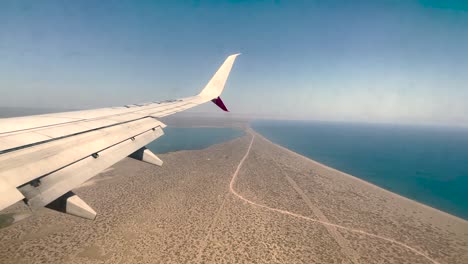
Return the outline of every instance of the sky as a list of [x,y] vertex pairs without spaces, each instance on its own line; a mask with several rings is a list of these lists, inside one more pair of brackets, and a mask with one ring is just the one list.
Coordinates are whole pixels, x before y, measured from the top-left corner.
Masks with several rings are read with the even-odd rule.
[[[232,114],[255,117],[360,122],[409,123],[468,125],[468,1],[373,1],[131,1],[18,1],[2,0],[0,6],[0,107],[32,107],[82,109],[113,106],[190,96],[199,92],[227,56],[234,53],[242,53],[235,64],[222,97]],[[214,105],[207,104],[192,111],[219,113]]]

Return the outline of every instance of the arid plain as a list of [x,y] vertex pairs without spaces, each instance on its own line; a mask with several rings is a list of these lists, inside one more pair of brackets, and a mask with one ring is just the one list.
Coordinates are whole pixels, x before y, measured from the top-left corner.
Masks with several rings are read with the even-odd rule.
[[[326,167],[274,144],[248,128],[245,136],[201,150],[183,151],[160,155],[165,164],[161,168],[127,158],[74,191],[98,212],[97,220],[91,221],[44,209],[22,221],[0,230],[0,263],[468,263],[468,222],[386,191],[348,175]],[[19,204],[9,209],[10,212],[26,210]]]

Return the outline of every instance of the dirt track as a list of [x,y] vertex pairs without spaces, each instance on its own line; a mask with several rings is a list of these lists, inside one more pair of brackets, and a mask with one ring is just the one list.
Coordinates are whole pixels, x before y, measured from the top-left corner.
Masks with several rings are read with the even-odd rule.
[[440,263],[468,263],[468,225],[466,221],[459,220],[345,176],[290,153],[258,136],[252,142],[250,134],[241,138],[200,151],[183,151],[160,156],[166,162],[161,168],[129,159],[125,160],[75,191],[98,212],[98,218],[93,222],[44,209],[32,217],[0,231],[0,263],[253,263],[432,263],[430,259]]

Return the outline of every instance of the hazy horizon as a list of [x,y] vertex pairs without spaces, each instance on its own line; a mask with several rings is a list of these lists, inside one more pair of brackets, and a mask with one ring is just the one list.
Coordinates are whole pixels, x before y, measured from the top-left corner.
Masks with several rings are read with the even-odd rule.
[[[0,107],[16,107],[61,109],[88,109],[191,96],[199,92],[228,54],[242,52],[233,69],[222,98],[234,115],[281,119],[463,126],[468,126],[468,74],[468,5],[460,1],[425,1],[359,1],[351,3],[339,1],[251,2],[223,2],[213,1],[184,3],[140,1],[109,2],[7,1],[0,3]],[[207,104],[191,111],[229,117],[233,114],[220,113],[213,105]]]
[[[441,127],[466,129],[468,128],[468,124],[452,124],[423,122],[406,122],[408,123],[400,122],[394,122],[376,121],[372,122],[347,120],[334,120],[312,119],[289,118],[285,118],[274,116],[261,116],[253,114],[241,114],[220,112],[215,105],[210,106],[215,111],[196,112],[198,111],[187,111],[174,114],[163,118],[173,118],[178,119],[182,118],[182,120],[189,118],[202,118],[228,120],[240,120],[259,121],[263,120],[270,121],[301,122],[332,123],[344,123],[362,125],[387,125],[416,126]],[[88,109],[49,108],[17,107],[4,107],[0,106],[0,118],[10,118],[34,115],[51,114],[61,112],[88,110]]]

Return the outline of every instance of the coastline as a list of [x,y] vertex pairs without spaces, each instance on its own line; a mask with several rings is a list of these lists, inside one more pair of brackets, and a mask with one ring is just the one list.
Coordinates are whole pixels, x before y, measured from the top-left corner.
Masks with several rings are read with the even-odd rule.
[[31,217],[0,230],[0,257],[4,263],[31,263],[38,259],[51,263],[152,263],[156,259],[163,263],[397,263],[465,263],[468,258],[468,236],[466,223],[409,202],[352,176],[338,177],[344,174],[271,142],[248,127],[243,136],[198,150],[183,150],[159,155],[165,166],[159,167],[132,159],[123,160],[74,191],[98,212],[98,217],[91,221],[45,209],[38,210]]
[[255,135],[277,147],[291,154],[314,164],[323,168],[334,172],[354,180],[367,186],[386,193],[391,195],[399,199],[402,199],[406,201],[433,211],[439,214],[441,214],[461,223],[468,224],[468,220],[462,218],[451,214],[430,206],[417,201],[406,197],[383,188],[370,182],[364,180],[358,177],[336,169],[321,163],[310,158],[302,155],[279,144],[273,142],[251,127],[246,129],[246,133],[250,132],[255,134]]

